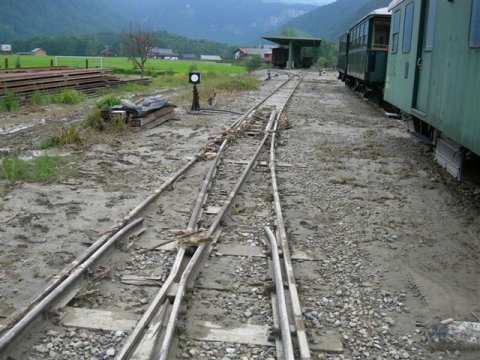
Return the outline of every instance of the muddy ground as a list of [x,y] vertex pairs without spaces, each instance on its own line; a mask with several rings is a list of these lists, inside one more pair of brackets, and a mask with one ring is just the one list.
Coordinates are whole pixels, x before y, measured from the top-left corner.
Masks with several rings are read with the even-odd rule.
[[[48,154],[64,157],[72,171],[59,181],[47,184],[0,182],[0,323],[27,304],[44,287],[50,277],[63,268],[144,199],[205,146],[210,136],[217,135],[236,119],[237,115],[224,113],[197,116],[188,115],[188,103],[178,103],[174,119],[164,125],[150,130],[130,131],[119,133],[98,134],[92,139],[88,139],[88,145],[56,148],[47,150]],[[0,147],[3,151],[3,156],[14,153],[27,158],[43,153],[36,150],[40,141],[46,137],[57,134],[59,127],[82,123],[87,112],[94,106],[95,99],[90,99],[80,105],[70,106],[53,105],[21,111],[13,115],[1,114],[4,133],[0,135]],[[204,165],[199,164],[178,187],[183,191],[175,192],[163,200],[158,212],[166,223],[158,225],[157,233],[162,229],[183,228],[182,218],[188,218],[189,206],[203,177]],[[233,94],[218,94],[217,108],[242,112],[250,108],[255,100],[268,94],[284,80],[275,79],[267,83],[262,83],[257,91],[245,92],[240,96]],[[145,247],[149,241],[158,242],[159,236],[144,236]],[[175,93],[167,93],[166,97],[175,100]],[[263,80],[267,76],[262,72],[257,75]],[[168,224],[169,219],[176,223],[176,227]],[[184,209],[178,209],[183,202]]]

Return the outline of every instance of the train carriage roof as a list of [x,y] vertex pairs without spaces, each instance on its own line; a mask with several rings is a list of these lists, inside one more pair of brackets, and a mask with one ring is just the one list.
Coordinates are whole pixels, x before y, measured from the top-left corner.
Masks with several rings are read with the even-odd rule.
[[389,4],[388,9],[390,11],[394,8],[401,4],[401,3],[406,0],[394,0]]
[[384,8],[379,8],[370,12],[370,13],[365,16],[358,21],[354,23],[351,27],[352,28],[361,23],[368,18],[372,17],[373,16],[390,16],[391,14],[390,8],[386,7],[382,7]]

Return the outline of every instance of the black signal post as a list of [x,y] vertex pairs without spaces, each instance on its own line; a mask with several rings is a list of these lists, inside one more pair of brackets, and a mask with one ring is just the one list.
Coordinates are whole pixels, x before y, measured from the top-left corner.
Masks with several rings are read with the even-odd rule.
[[191,110],[194,111],[200,111],[200,104],[199,93],[197,87],[197,85],[201,83],[201,74],[197,72],[191,72],[189,75],[189,82],[194,85],[193,86],[193,97]]

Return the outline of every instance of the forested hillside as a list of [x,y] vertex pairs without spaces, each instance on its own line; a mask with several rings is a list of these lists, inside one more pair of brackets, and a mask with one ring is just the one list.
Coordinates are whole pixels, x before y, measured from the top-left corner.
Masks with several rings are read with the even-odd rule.
[[353,23],[375,9],[387,6],[391,0],[338,0],[339,1],[320,7],[289,22],[287,26],[293,26],[312,35],[327,39],[331,41],[336,41],[339,35],[346,31]]
[[129,24],[140,24],[154,31],[166,31],[197,39],[203,38],[216,41],[239,44],[253,44],[259,41],[259,36],[270,29],[280,26],[295,17],[314,9],[311,5],[276,3],[267,3],[260,0],[139,0],[1,0],[0,5],[0,42],[10,42],[14,39],[45,35],[75,35],[105,32],[119,32],[128,28]]
[[[47,51],[49,55],[93,56],[99,55],[101,51],[107,48],[111,49],[115,55],[122,55],[121,35],[114,33],[102,33],[76,36],[42,36],[17,40],[12,43],[15,52],[29,51],[36,47],[40,47]],[[234,47],[221,43],[203,40],[193,40],[182,36],[174,35],[164,31],[154,33],[154,43],[156,47],[169,48],[180,54],[185,53],[221,55],[225,58],[232,58]]]

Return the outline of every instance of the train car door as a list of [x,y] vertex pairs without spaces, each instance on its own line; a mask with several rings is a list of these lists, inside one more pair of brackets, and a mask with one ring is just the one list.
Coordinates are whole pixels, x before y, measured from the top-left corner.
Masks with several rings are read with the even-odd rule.
[[426,116],[427,111],[430,83],[430,77],[432,62],[432,57],[434,41],[434,37],[436,18],[437,0],[426,0],[421,2],[422,4],[420,20],[420,24],[416,64],[413,102],[412,106],[419,116]]

